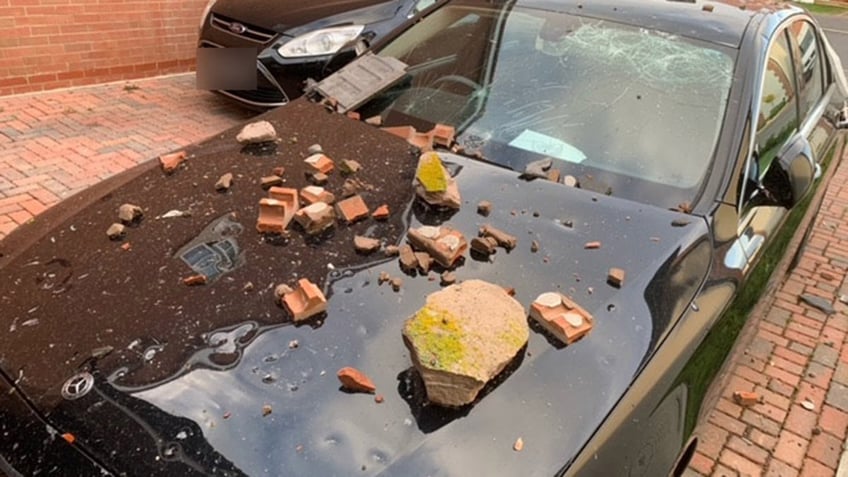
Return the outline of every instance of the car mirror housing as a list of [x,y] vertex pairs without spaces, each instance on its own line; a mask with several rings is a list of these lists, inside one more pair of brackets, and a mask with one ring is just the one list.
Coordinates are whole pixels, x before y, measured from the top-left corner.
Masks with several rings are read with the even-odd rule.
[[796,134],[777,155],[762,180],[761,185],[768,197],[767,204],[760,205],[775,205],[790,208],[797,204],[811,188],[812,184],[816,177],[816,165],[812,157],[811,147],[806,139],[801,134]]

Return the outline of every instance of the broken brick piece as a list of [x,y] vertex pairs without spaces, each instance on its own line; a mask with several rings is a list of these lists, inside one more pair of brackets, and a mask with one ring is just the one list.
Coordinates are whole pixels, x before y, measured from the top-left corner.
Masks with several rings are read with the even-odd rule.
[[391,277],[388,273],[389,272],[381,271],[378,276],[378,285],[382,285],[382,284],[387,282],[390,281]]
[[482,255],[487,256],[496,253],[497,242],[494,238],[488,237],[476,237],[471,240],[470,244],[471,250]]
[[524,442],[522,438],[518,437],[514,443],[513,448],[513,450],[517,452],[521,452],[523,450],[524,446]]
[[483,200],[479,202],[477,206],[477,213],[482,216],[487,217],[491,213],[493,206],[491,202]]
[[590,241],[592,242],[587,242],[584,246],[585,249],[597,249],[601,248],[601,244],[602,245],[600,241]]
[[183,279],[183,284],[187,286],[194,286],[203,285],[207,283],[207,279],[206,275],[202,274],[198,274],[187,277]]
[[319,172],[313,173],[307,173],[309,179],[313,184],[318,185],[322,185],[326,184],[329,178],[326,174]]
[[359,171],[362,167],[359,162],[354,160],[345,159],[340,162],[339,167],[340,171],[344,174],[348,175],[349,174],[353,174]]
[[608,273],[607,282],[611,285],[619,289],[623,284],[626,274],[624,270],[619,268],[610,268]]
[[136,205],[127,203],[128,204],[122,204],[119,208],[118,214],[119,220],[125,224],[131,224],[138,221],[143,217],[143,212],[142,208]]
[[61,436],[67,443],[71,444],[75,444],[74,443],[76,439],[73,433],[65,433]]
[[399,259],[401,268],[404,272],[411,273],[416,269],[418,265],[418,261],[416,256],[411,246],[405,244],[405,245],[400,246],[399,253]]
[[440,279],[441,279],[440,283],[445,286],[454,284],[457,279],[455,272],[451,271],[446,271],[441,274]]
[[284,294],[281,301],[284,306],[291,315],[294,322],[303,321],[326,311],[327,301],[321,290],[313,283],[305,278],[298,280],[298,287],[289,293]]
[[371,217],[377,220],[385,220],[389,218],[390,213],[389,208],[387,204],[383,204],[378,207],[373,211],[371,213]]
[[384,397],[381,395],[376,395],[374,399],[375,403],[380,404],[384,402]]
[[352,367],[344,367],[337,372],[337,376],[342,385],[343,388],[351,392],[374,393],[376,389],[376,387],[369,377],[357,369]]
[[452,267],[468,248],[468,244],[462,233],[448,226],[433,227],[431,226],[422,226],[422,227],[410,229],[407,237],[410,243],[415,249],[427,252],[437,263],[443,267],[448,268]]
[[433,143],[436,145],[442,146],[446,148],[450,148],[454,141],[456,131],[455,127],[439,123],[434,126],[434,127],[430,132],[433,137]]
[[741,406],[751,406],[760,403],[761,398],[760,395],[754,392],[742,391],[735,391],[733,394],[733,398],[735,402]]
[[263,190],[267,190],[273,187],[282,185],[283,181],[281,177],[276,175],[272,175],[270,176],[265,176],[260,179],[260,184]]
[[415,252],[415,256],[418,263],[418,268],[422,274],[427,274],[430,270],[435,259],[426,252]]
[[387,245],[384,250],[384,252],[385,256],[389,257],[398,256],[400,252],[400,248],[396,245]]
[[585,337],[591,330],[593,326],[593,318],[587,311],[568,298],[557,292],[548,292],[539,295],[530,307],[530,317],[555,337],[565,344],[569,345]]
[[333,161],[328,157],[322,153],[318,153],[310,156],[306,159],[304,161],[306,164],[316,171],[326,174],[330,173],[335,167]]
[[304,230],[308,235],[316,235],[333,226],[335,222],[336,216],[334,209],[324,202],[316,202],[298,210],[295,214],[294,219]]
[[318,186],[308,186],[300,189],[300,196],[307,205],[318,202],[322,202],[328,204],[335,202],[335,197],[333,194],[322,187]]
[[391,288],[392,286],[393,291],[398,292],[401,288],[403,284],[403,279],[400,277],[392,277],[390,280]]
[[225,192],[231,188],[234,177],[232,173],[225,173],[217,180],[214,187],[217,191],[221,192]]
[[257,232],[262,233],[268,233],[285,234],[285,230],[289,223],[293,215],[284,202],[270,198],[262,198],[259,202],[259,214],[256,226]]
[[367,254],[372,253],[379,249],[381,244],[378,239],[358,235],[354,235],[354,246],[357,252]]
[[169,174],[175,171],[179,166],[187,157],[186,151],[179,151],[172,153],[163,155],[159,157],[160,164],[162,169],[165,173]]
[[339,215],[344,220],[348,223],[353,223],[369,216],[369,210],[367,205],[360,195],[355,195],[345,199],[344,199],[336,203],[336,209]]
[[277,134],[273,125],[269,122],[264,120],[250,123],[244,126],[237,135],[236,138],[237,142],[243,145],[258,144],[275,141],[277,138]]
[[346,116],[350,119],[357,121],[359,121],[361,117],[360,118],[360,113],[359,113],[355,111],[350,111],[346,113]]
[[277,166],[272,169],[272,175],[280,176],[280,177],[284,176],[286,169],[284,166]]
[[514,236],[500,230],[487,224],[479,229],[479,235],[482,237],[491,237],[496,241],[498,245],[508,250],[515,248],[517,244],[517,238]]
[[106,234],[110,240],[118,240],[124,237],[126,231],[126,227],[122,224],[118,223],[114,223],[107,229]]
[[558,169],[553,168],[548,171],[547,172],[547,179],[552,182],[559,182],[561,173],[559,169]]
[[382,125],[382,117],[378,115],[377,116],[373,116],[368,118],[366,118],[364,122],[369,125],[378,127]]
[[132,249],[132,245],[131,242],[126,242],[121,245],[121,249],[125,251],[129,251]]

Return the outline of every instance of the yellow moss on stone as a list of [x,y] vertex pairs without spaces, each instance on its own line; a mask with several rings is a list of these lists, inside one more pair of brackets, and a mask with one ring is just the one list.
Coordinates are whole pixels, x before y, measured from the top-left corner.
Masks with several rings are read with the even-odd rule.
[[456,319],[451,313],[426,306],[419,310],[415,317],[406,324],[406,335],[415,345],[420,360],[425,361],[428,367],[445,370],[453,370],[464,361],[467,351],[462,342],[464,331],[459,325]]
[[448,178],[447,173],[437,153],[430,152],[423,155],[420,160],[416,176],[418,180],[427,192],[443,192],[447,190]]

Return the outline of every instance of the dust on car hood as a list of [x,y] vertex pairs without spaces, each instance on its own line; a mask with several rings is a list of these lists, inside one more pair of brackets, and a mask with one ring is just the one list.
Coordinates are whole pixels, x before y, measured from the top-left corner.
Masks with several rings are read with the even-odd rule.
[[[146,475],[203,474],[232,475],[552,475],[576,455],[604,419],[700,286],[710,263],[707,228],[703,219],[541,180],[523,182],[515,172],[446,153],[441,156],[454,173],[464,200],[461,209],[453,215],[428,210],[415,201],[411,186],[418,153],[400,139],[301,99],[260,117],[273,123],[283,139],[271,155],[240,153],[235,128],[191,149],[185,167],[167,177],[151,162],[64,202],[0,242],[0,366],[57,429],[76,435],[76,442],[109,468]],[[483,261],[467,256],[456,272],[459,280],[477,278],[516,289],[516,298],[526,308],[539,293],[556,290],[569,295],[595,316],[595,328],[586,339],[564,348],[536,329],[517,360],[470,406],[453,411],[430,405],[400,337],[403,324],[441,284],[430,276],[403,276],[396,259],[353,252],[354,234],[378,236],[390,244],[402,243],[409,226],[449,224],[470,239],[484,223],[518,236],[518,248]],[[371,208],[386,202],[393,213],[387,223],[367,220],[349,226],[338,224],[331,236],[313,241],[295,232],[289,240],[267,241],[254,230],[259,198],[266,196],[258,181],[276,166],[286,166],[287,187],[305,186],[303,158],[312,143],[319,143],[334,160],[355,159],[364,166],[356,176],[374,187],[362,195]],[[237,249],[235,264],[206,286],[186,287],[180,280],[193,272],[177,253],[220,220],[226,220]],[[274,286],[303,277],[316,282],[328,294],[328,312],[323,319],[295,327],[273,299]],[[135,203],[145,209],[145,220],[127,232],[128,251],[104,235],[122,203]],[[369,374],[386,401],[379,405],[369,395],[340,392],[336,370],[351,365]],[[80,370],[90,371],[96,378],[94,390],[77,400],[64,399],[59,392],[63,382]],[[628,279],[620,289],[605,283],[611,267],[626,269]],[[398,293],[376,280],[382,270],[405,280]],[[222,195],[212,185],[227,171],[236,175],[231,191]],[[487,218],[475,213],[478,200],[491,200],[494,209]],[[189,217],[157,218],[172,209],[191,212]],[[338,191],[343,178],[333,172],[328,189]],[[521,454],[510,449],[518,436],[526,443]],[[600,249],[583,248],[589,241],[601,241]]]

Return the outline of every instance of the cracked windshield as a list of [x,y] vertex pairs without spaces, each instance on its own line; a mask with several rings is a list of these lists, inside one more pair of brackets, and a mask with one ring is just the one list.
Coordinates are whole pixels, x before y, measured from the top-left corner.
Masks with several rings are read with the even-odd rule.
[[549,157],[562,173],[574,176],[584,188],[663,206],[670,200],[691,199],[710,166],[731,83],[734,59],[733,51],[660,32],[536,9],[519,7],[496,9],[449,6],[432,14],[383,49],[379,55],[397,58],[409,65],[405,80],[372,100],[363,109],[364,115],[380,114],[386,125],[412,124],[426,129],[439,122],[458,127],[458,141],[464,152],[521,171],[531,162]]

